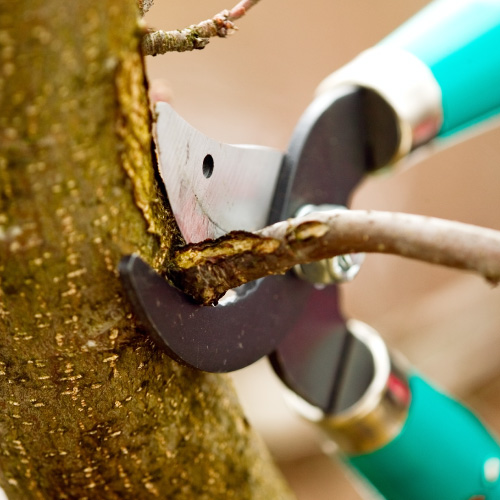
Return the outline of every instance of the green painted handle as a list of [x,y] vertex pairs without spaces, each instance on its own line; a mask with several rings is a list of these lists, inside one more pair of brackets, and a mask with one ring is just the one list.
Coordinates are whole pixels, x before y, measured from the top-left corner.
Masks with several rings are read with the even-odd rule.
[[402,431],[394,440],[384,447],[371,453],[347,457],[348,462],[356,469],[388,500],[466,500],[478,498],[486,500],[500,500],[500,447],[481,423],[471,412],[459,403],[435,389],[415,374],[410,379],[412,398],[408,418]]
[[424,62],[431,70],[442,91],[442,101],[444,121],[439,135],[448,135],[500,112],[500,0],[437,0],[429,5],[379,44],[388,45],[407,50]]

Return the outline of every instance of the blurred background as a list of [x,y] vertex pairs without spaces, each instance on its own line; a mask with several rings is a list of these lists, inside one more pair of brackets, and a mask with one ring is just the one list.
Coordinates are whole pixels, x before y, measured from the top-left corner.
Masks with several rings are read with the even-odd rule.
[[[426,4],[425,0],[351,0],[347,2],[327,0],[262,0],[245,17],[238,21],[239,31],[227,39],[215,39],[203,50],[190,53],[173,53],[146,59],[150,81],[167,80],[175,109],[190,123],[215,140],[232,143],[254,143],[285,149],[295,124],[312,97],[316,87],[323,78],[384,37]],[[342,286],[344,312],[349,316],[366,322],[379,331],[391,347],[400,351],[424,374],[474,408],[494,431],[500,432],[500,292],[475,276],[383,255],[369,255],[356,281]],[[500,229],[500,129],[492,130],[445,149],[409,168],[399,168],[391,174],[368,179],[355,193],[353,207],[407,212],[446,218]],[[300,500],[319,500],[337,498],[352,500],[362,498],[335,458],[327,458],[322,452],[322,440],[311,426],[297,418],[283,402],[280,382],[264,360],[233,375],[248,417],[264,438]],[[233,7],[231,0],[158,0],[145,19],[150,26],[165,30],[181,28],[211,17],[223,9]]]

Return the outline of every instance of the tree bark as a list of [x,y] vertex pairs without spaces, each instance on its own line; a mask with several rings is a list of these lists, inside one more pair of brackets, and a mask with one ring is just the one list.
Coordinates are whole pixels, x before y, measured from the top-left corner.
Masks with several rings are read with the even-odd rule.
[[171,499],[289,498],[289,494],[258,438],[249,428],[227,378],[183,368],[157,350],[137,324],[125,298],[116,268],[122,255],[136,251],[158,270],[163,264],[176,237],[175,226],[156,178],[151,152],[150,120],[139,40],[136,2],[119,0],[18,0],[3,4],[0,16],[0,379],[0,483],[10,499],[166,498]]

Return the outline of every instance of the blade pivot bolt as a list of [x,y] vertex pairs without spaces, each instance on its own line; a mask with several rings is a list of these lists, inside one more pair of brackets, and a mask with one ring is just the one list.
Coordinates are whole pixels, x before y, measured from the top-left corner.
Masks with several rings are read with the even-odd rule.
[[[358,253],[341,255],[319,261],[306,264],[300,264],[294,267],[294,271],[300,278],[317,285],[326,285],[343,283],[351,281],[357,276],[366,254]],[[346,210],[346,207],[338,205],[315,205],[309,204],[302,207],[296,212],[296,217],[308,215],[314,212],[326,212],[336,210]]]

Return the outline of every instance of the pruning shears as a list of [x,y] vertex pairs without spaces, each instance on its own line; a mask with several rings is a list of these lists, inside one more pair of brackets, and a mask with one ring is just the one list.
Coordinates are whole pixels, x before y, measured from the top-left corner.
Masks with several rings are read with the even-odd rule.
[[[337,442],[347,463],[353,467],[387,500],[461,500],[500,499],[500,445],[468,409],[438,390],[388,350],[380,335],[366,324],[343,317],[338,301],[338,285],[354,276],[360,265],[359,256],[349,255],[306,265],[285,275],[269,277],[229,291],[215,307],[197,306],[135,255],[124,258],[119,269],[134,310],[161,347],[180,362],[209,372],[226,372],[242,368],[268,354],[275,371],[296,396],[297,408]],[[500,2],[496,0],[437,0],[380,43],[325,79],[296,127],[286,153],[263,147],[226,145],[215,142],[191,127],[165,103],[157,104],[157,141],[160,171],[177,223],[188,244],[220,236],[232,230],[256,230],[276,221],[314,211],[345,209],[354,189],[365,175],[394,163],[435,140],[455,134],[500,112]]]

